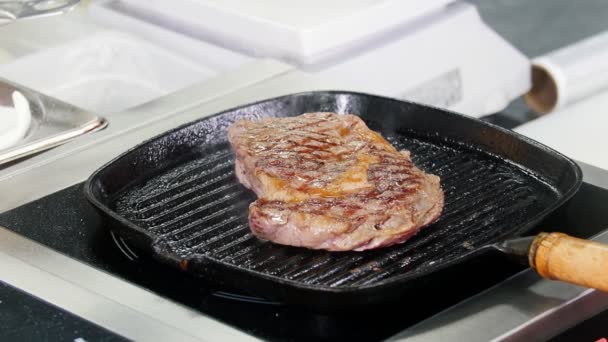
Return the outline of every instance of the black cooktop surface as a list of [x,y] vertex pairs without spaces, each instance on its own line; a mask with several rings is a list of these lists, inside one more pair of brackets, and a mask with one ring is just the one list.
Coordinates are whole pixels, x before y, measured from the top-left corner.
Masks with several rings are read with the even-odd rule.
[[[377,307],[363,307],[357,310],[331,313],[313,312],[303,308],[284,305],[258,297],[253,293],[235,292],[228,288],[215,288],[202,279],[185,274],[148,258],[123,242],[105,227],[101,218],[84,197],[81,183],[0,215],[0,225],[85,263],[148,289],[162,296],[183,304],[256,336],[268,340],[320,340],[341,339],[374,341],[386,338],[440,311],[497,283],[524,268],[499,255],[487,255],[438,274],[421,289],[396,301],[389,306]],[[602,203],[608,202],[608,191],[584,183],[578,194],[568,203],[544,221],[538,228],[569,233],[576,236],[589,237],[608,225],[608,212],[602,211]]]
[[5,283],[0,280],[0,341],[72,341],[81,342],[85,341],[118,342],[127,341],[126,339],[54,306]]

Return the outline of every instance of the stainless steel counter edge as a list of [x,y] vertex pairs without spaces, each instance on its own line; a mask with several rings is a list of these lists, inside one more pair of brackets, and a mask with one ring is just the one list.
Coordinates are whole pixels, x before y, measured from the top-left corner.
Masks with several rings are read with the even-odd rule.
[[0,280],[86,319],[126,338],[141,341],[255,341],[251,336],[168,300],[86,265],[0,227],[0,262],[2,269]]
[[293,67],[276,61],[263,59],[255,61],[206,81],[189,87],[146,103],[123,112],[106,114],[102,113],[108,122],[108,126],[103,130],[82,136],[66,144],[33,157],[23,160],[8,167],[0,169],[0,181],[48,163],[80,150],[86,149],[92,145],[112,138],[117,135],[129,132],[179,113],[203,103],[250,86],[258,82],[262,82],[287,72]]
[[[391,337],[388,341],[482,341],[528,341],[545,340],[553,337],[582,321],[591,317],[608,308],[608,294],[593,290],[561,282],[542,279],[533,269],[527,269],[483,292],[449,308]],[[586,182],[608,190],[607,172],[590,165],[579,162]],[[592,239],[608,244],[608,229]]]

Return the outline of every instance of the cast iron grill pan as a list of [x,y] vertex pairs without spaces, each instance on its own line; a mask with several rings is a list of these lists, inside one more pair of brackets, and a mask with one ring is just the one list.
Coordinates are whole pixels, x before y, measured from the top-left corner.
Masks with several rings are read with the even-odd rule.
[[[283,302],[321,307],[346,306],[382,302],[402,293],[427,275],[472,256],[483,254],[491,244],[524,232],[573,194],[580,183],[580,176],[574,163],[548,148],[510,132],[457,114],[401,101],[362,94],[337,92],[314,92],[286,96],[237,108],[183,126],[143,143],[114,160],[92,175],[84,188],[90,201],[110,218],[110,227],[160,260],[209,279]],[[397,148],[410,150],[415,164],[423,170],[440,176],[445,196],[445,209],[438,222],[422,230],[406,243],[393,247],[363,252],[336,253],[283,246],[260,240],[251,234],[248,225],[248,206],[257,197],[237,181],[234,170],[234,159],[226,137],[226,129],[237,119],[270,116],[290,116],[313,111],[330,111],[360,115],[371,129],[378,131]]]

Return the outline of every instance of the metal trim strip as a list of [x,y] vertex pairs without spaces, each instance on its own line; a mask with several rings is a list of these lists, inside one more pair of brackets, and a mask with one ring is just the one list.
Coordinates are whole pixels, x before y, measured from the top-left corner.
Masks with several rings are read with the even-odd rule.
[[122,336],[135,340],[156,341],[256,341],[254,337],[201,314],[193,310],[174,303],[155,294],[63,255],[6,229],[0,226],[0,262],[2,269],[0,280]]

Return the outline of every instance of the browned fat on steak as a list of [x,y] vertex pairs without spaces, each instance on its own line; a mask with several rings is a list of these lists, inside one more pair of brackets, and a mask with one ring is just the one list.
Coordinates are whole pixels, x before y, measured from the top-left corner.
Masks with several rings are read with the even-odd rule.
[[330,113],[307,113],[294,117],[238,121],[229,128],[228,137],[236,157],[236,172],[239,180],[260,197],[249,206],[249,221],[251,230],[257,237],[281,244],[334,251],[365,250],[402,243],[422,228],[436,220],[442,212],[444,200],[439,177],[425,173],[414,166],[408,151],[398,151],[379,134],[369,129],[358,116]]

